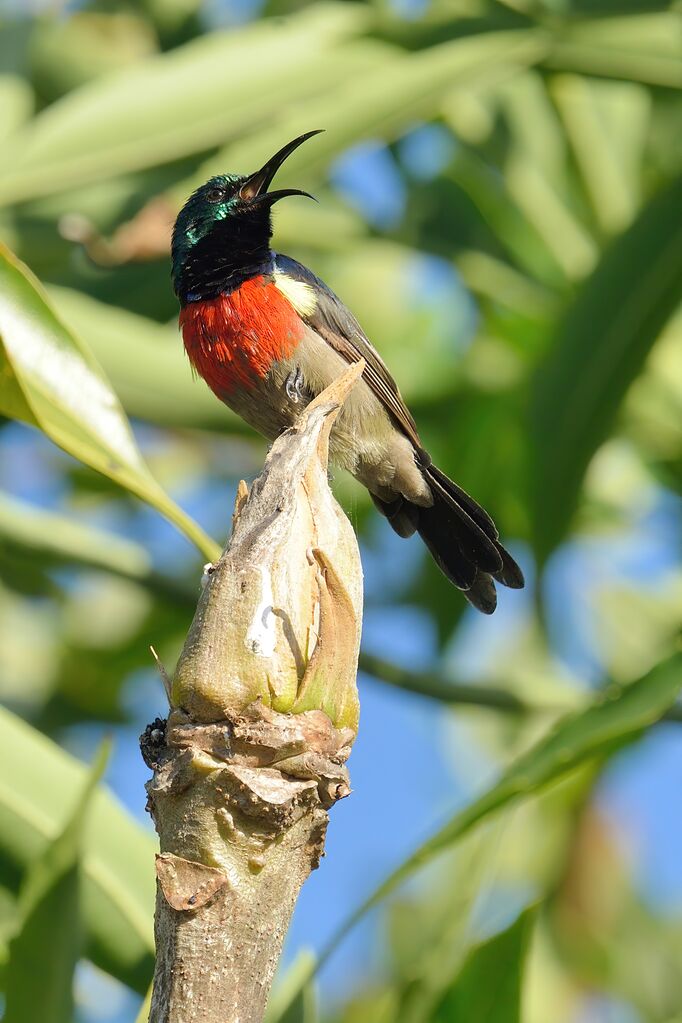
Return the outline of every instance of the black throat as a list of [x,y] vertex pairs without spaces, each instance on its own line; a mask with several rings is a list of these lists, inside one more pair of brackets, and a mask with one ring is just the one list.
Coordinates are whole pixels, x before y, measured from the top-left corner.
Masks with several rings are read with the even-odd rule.
[[191,302],[214,298],[223,293],[230,293],[251,277],[272,273],[273,257],[269,245],[270,232],[264,233],[262,223],[257,224],[258,230],[246,220],[242,221],[229,219],[218,223],[206,236],[188,248],[179,239],[173,238],[173,282],[175,291],[182,305]]

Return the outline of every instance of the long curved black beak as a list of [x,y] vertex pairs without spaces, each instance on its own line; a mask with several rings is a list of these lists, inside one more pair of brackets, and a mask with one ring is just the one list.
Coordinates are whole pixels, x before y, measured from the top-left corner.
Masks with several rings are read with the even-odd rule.
[[284,189],[268,192],[267,190],[277,171],[287,158],[301,145],[310,138],[321,133],[324,129],[318,129],[307,132],[288,143],[266,162],[263,167],[248,177],[242,186],[239,193],[242,200],[252,202],[259,200],[258,205],[271,205],[279,199],[291,195],[301,195],[315,199],[309,193],[296,189]]

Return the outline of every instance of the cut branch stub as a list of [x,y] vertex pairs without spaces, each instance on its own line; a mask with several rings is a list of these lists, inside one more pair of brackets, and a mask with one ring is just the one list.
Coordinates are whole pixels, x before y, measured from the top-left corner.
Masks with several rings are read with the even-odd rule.
[[328,439],[337,411],[365,366],[363,362],[354,365],[308,407],[295,426],[273,442],[264,470],[247,495],[241,487],[237,497],[232,538],[218,563],[212,568],[175,673],[171,698],[172,707],[184,710],[193,720],[209,723],[238,715],[256,700],[282,713],[322,709],[335,726],[357,730],[359,709],[356,685],[362,606],[362,575],[357,543],[352,527],[330,492],[327,480]]

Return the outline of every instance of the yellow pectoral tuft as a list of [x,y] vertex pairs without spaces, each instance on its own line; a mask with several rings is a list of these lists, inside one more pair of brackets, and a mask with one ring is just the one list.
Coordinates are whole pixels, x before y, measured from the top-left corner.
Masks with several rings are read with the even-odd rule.
[[286,298],[300,316],[305,317],[314,312],[317,302],[314,290],[311,286],[303,281],[296,280],[281,271],[275,270],[273,277],[275,286]]

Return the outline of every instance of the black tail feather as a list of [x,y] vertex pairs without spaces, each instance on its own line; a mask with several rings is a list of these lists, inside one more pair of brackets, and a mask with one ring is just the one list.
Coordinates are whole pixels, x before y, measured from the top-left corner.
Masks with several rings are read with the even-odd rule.
[[[441,473],[436,476],[430,467],[426,472],[435,502],[430,509],[423,509],[418,528],[421,535],[424,527],[428,533],[433,534],[434,524],[444,540],[443,532],[447,529],[450,538],[456,537],[459,541],[463,551],[476,567],[491,574],[502,571],[503,561],[498,549],[497,535],[490,537],[465,508],[459,494],[450,480]],[[483,516],[483,509],[476,505],[479,513]],[[466,495],[469,504],[474,504],[473,500]]]
[[433,465],[424,465],[424,473],[431,486],[434,502],[430,507],[417,506],[401,496],[388,503],[372,495],[375,504],[400,536],[408,536],[417,531],[442,571],[475,608],[490,615],[496,608],[497,600],[495,581],[511,588],[523,588],[524,580],[520,568],[499,541],[499,534],[492,519],[477,502]]
[[492,614],[495,610],[497,606],[497,594],[495,584],[492,577],[488,574],[479,572],[475,581],[471,588],[463,594],[468,601],[478,610],[485,614]]
[[507,587],[514,589],[523,589],[525,582],[521,569],[505,548],[500,544],[497,545],[503,560],[503,566],[502,570],[494,575],[495,579]]
[[430,463],[425,474],[433,481],[437,481],[453,501],[457,503],[483,531],[493,541],[499,539],[499,533],[491,516],[466,492],[434,465]]
[[419,515],[419,508],[400,496],[390,502],[386,502],[370,492],[370,496],[378,510],[385,516],[396,533],[403,538],[408,538],[414,534],[418,527]]

